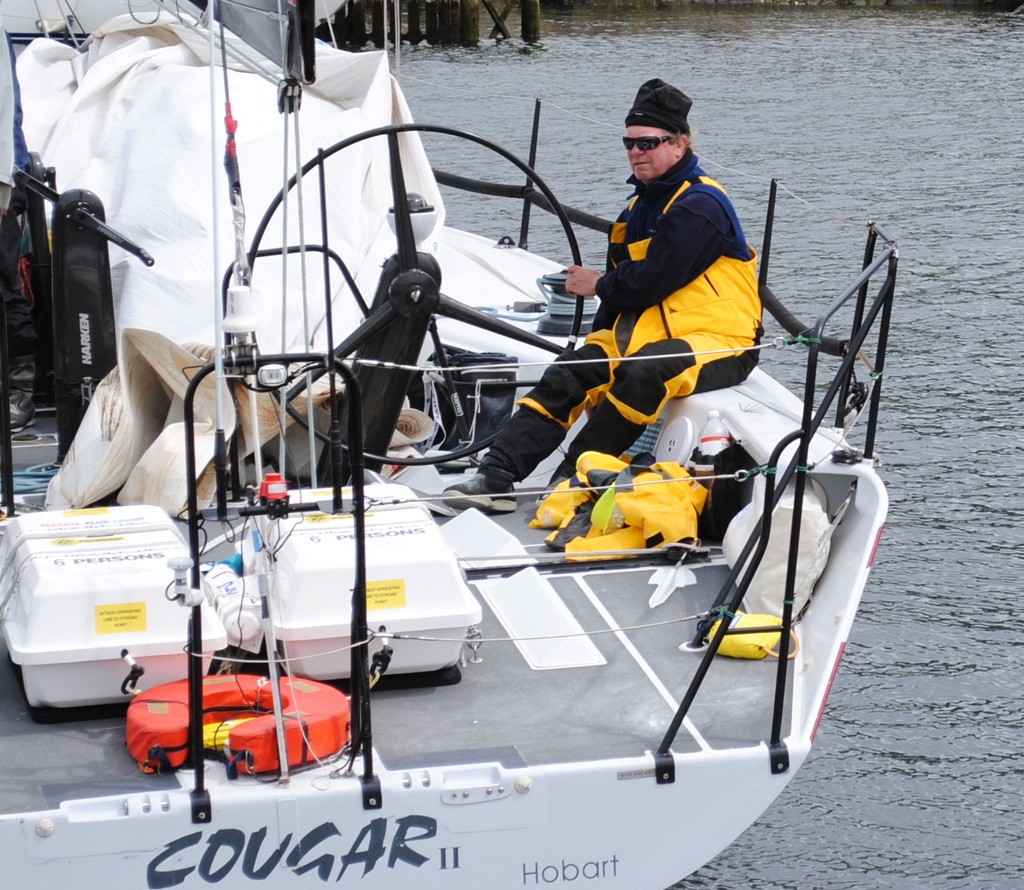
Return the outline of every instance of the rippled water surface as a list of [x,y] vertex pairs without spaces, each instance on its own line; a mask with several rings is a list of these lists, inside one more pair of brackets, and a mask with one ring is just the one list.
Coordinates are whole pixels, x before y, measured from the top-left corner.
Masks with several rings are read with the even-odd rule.
[[[697,152],[734,197],[751,241],[761,243],[767,182],[777,176],[784,186],[771,262],[773,289],[804,314],[847,284],[864,248],[858,224],[875,219],[900,241],[901,263],[878,446],[892,502],[886,536],[812,756],[774,807],[732,847],[680,886],[714,888],[1014,888],[1024,886],[1024,670],[1021,666],[1022,499],[1020,331],[1024,325],[1024,271],[1019,242],[1024,225],[1021,138],[1024,121],[1024,15],[958,10],[688,8],[546,14],[542,46],[529,48],[516,41],[474,49],[402,48],[400,81],[417,119],[470,129],[526,157],[535,96],[543,99],[537,168],[565,203],[608,217],[628,196],[621,121],[640,82],[658,75],[690,94]],[[518,215],[475,198],[451,201],[453,223],[518,238]],[[537,228],[530,244],[568,262],[567,244],[549,224]],[[437,166],[471,173],[492,163],[458,158],[427,143]],[[602,262],[601,238],[583,232],[580,243],[587,263]],[[785,378],[791,371],[789,353],[772,351],[762,361]]]

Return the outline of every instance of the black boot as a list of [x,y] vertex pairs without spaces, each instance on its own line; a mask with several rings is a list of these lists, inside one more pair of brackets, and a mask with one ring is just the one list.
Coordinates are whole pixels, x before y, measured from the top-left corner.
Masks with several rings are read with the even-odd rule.
[[524,405],[513,415],[509,425],[493,444],[481,464],[480,471],[486,475],[504,475],[517,482],[529,476],[541,462],[555,451],[565,437],[567,431],[559,424]]
[[565,430],[557,423],[526,407],[522,407],[513,415],[509,424],[492,446],[482,462],[476,475],[465,481],[449,487],[443,492],[442,499],[447,506],[461,510],[473,507],[492,513],[513,512],[517,507],[513,492],[514,484],[529,475],[537,465],[555,450],[565,436]]
[[33,401],[35,377],[35,368],[34,357],[12,358],[9,373],[9,392],[11,433],[17,433],[34,424],[36,410]]
[[448,487],[442,492],[442,500],[445,505],[456,510],[475,508],[487,513],[510,513],[515,511],[517,507],[513,483],[479,472],[465,481]]

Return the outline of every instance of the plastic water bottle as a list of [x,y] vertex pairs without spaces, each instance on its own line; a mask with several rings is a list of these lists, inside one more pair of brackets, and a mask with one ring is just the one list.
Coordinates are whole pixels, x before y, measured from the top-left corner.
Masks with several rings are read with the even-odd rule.
[[[708,411],[708,418],[706,424],[699,433],[698,442],[687,464],[687,468],[693,478],[714,477],[716,472],[715,456],[727,449],[732,441],[729,431],[720,417],[719,411],[713,409]],[[709,485],[710,479],[702,484]]]
[[713,457],[726,449],[732,442],[729,431],[720,417],[719,411],[713,409],[708,411],[708,419],[699,436],[698,449],[705,457]]
[[248,591],[256,586],[256,577],[241,578],[227,565],[220,563],[209,570],[202,578],[202,585],[208,599],[212,604],[225,629],[229,644],[253,652],[259,651],[263,636],[261,603],[257,594]]

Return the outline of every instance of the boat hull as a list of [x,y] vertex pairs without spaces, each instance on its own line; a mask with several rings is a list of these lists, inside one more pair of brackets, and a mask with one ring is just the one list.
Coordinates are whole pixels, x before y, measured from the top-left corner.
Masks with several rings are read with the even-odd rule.
[[791,771],[773,776],[765,746],[735,752],[678,756],[676,782],[657,784],[651,757],[511,770],[493,762],[380,772],[383,807],[363,809],[361,781],[357,776],[298,778],[286,786],[242,781],[215,785],[211,790],[212,816],[207,825],[192,823],[190,791],[183,789],[74,801],[53,810],[0,819],[0,846],[7,855],[6,873],[13,886],[50,886],[100,873],[106,881],[139,888],[198,887],[214,883],[223,888],[248,887],[269,879],[274,887],[320,884],[387,888],[506,888],[562,885],[660,890],[704,864],[739,835],[780,793],[806,755],[808,745],[791,745]]

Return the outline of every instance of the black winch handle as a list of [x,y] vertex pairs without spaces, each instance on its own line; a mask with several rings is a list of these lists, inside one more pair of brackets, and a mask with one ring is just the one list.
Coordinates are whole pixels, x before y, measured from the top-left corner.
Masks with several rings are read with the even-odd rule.
[[[75,207],[70,214],[76,223],[95,232],[139,259],[147,266],[153,266],[156,262],[148,252],[108,226],[101,220],[83,207]],[[61,195],[45,183],[19,169],[14,175],[16,183],[23,188],[39,195],[46,200],[56,204],[60,201]]]
[[148,252],[108,226],[103,221],[87,210],[81,207],[76,207],[71,212],[72,220],[84,228],[91,229],[102,237],[140,259],[147,266],[153,266],[156,262]]

